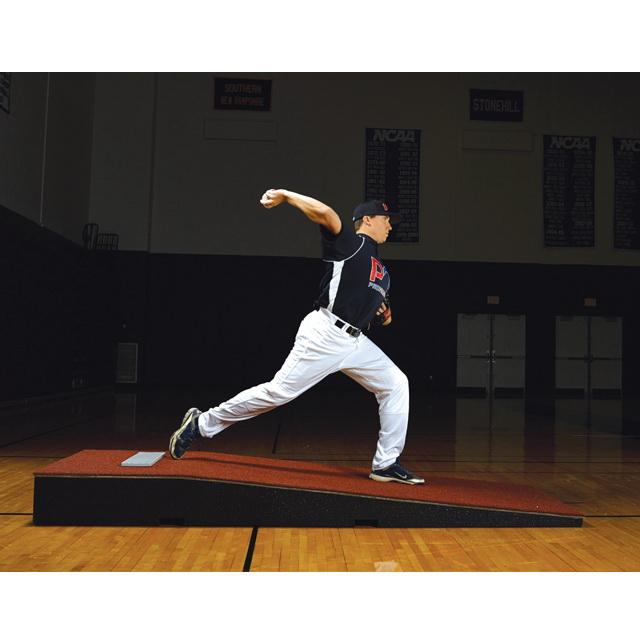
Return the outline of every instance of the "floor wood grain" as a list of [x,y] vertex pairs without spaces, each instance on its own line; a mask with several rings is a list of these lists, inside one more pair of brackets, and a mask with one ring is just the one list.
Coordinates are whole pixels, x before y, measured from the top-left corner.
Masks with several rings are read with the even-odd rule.
[[[577,507],[584,516],[583,528],[529,528],[495,529],[259,528],[250,554],[251,528],[139,527],[36,527],[32,524],[33,472],[55,460],[85,448],[163,450],[185,403],[184,393],[129,394],[125,397],[84,401],[11,413],[11,429],[0,448],[0,571],[140,571],[149,572],[242,571],[246,564],[252,572],[508,572],[640,571],[640,436],[621,422],[621,401],[557,401],[552,412],[530,412],[521,399],[489,402],[485,400],[418,400],[403,460],[409,468],[428,475],[524,484],[549,493]],[[334,398],[330,415],[323,414],[324,395],[310,393],[309,397],[272,414],[229,430],[216,439],[198,441],[198,449],[306,460],[362,467],[372,453],[376,430],[375,406],[366,398]]]

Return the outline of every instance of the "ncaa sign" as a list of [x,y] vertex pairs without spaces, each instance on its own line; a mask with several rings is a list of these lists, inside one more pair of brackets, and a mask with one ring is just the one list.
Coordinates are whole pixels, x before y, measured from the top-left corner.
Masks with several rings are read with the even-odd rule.
[[640,152],[640,139],[617,139],[618,144],[619,146],[618,150],[621,152]]
[[373,138],[373,142],[404,142],[415,143],[416,139],[415,135],[416,131],[411,129],[374,129]]
[[549,146],[550,149],[579,150],[589,150],[591,146],[589,137],[567,136],[550,136],[551,140]]

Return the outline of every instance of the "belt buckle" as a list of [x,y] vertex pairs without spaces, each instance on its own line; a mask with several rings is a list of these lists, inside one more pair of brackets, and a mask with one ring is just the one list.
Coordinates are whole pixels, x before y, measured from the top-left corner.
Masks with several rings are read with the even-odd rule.
[[361,334],[361,330],[354,327],[344,322],[339,319],[337,319],[334,324],[341,330],[346,326],[345,332],[353,337],[357,337]]

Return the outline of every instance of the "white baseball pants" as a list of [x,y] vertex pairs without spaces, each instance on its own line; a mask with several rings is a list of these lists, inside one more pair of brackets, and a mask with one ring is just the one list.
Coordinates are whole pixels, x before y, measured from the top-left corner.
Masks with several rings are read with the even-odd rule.
[[254,417],[289,402],[331,374],[340,370],[375,395],[379,405],[380,428],[377,446],[372,465],[373,470],[383,469],[393,463],[404,448],[409,412],[409,387],[407,377],[378,346],[363,334],[356,338],[335,326],[336,316],[322,308],[308,314],[300,324],[293,348],[281,368],[271,381],[248,389],[216,407],[210,409],[199,416],[200,433],[206,437],[212,437],[234,423]]

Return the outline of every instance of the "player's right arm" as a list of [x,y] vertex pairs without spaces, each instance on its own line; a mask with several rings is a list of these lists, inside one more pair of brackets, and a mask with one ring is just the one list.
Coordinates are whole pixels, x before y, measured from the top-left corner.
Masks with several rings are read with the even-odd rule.
[[316,199],[284,189],[269,189],[263,195],[260,202],[265,208],[269,209],[286,202],[300,210],[310,220],[325,227],[332,233],[336,235],[340,233],[342,225],[341,219],[338,215],[332,208]]

